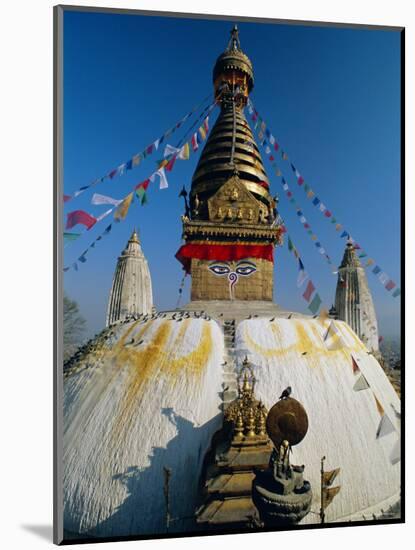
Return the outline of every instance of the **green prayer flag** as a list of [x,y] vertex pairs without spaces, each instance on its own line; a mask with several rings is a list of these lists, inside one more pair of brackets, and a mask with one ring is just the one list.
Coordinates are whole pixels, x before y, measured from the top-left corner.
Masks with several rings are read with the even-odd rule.
[[337,221],[334,217],[331,219],[331,223],[333,224],[337,223]]
[[293,197],[290,201],[290,203],[295,203],[295,199]]
[[306,182],[304,185],[304,191],[307,192],[311,189],[310,188],[308,184]]
[[147,195],[145,192],[141,199],[141,205],[147,204],[148,202]]
[[293,248],[293,244],[289,236],[288,239],[288,247],[289,251],[292,251],[294,247]]
[[308,309],[314,314],[316,314],[319,309],[322,302],[322,301],[318,293],[316,293],[313,299],[309,305],[308,304]]
[[63,237],[64,237],[64,241],[68,242],[76,240],[82,234],[78,233],[72,233],[64,232]]

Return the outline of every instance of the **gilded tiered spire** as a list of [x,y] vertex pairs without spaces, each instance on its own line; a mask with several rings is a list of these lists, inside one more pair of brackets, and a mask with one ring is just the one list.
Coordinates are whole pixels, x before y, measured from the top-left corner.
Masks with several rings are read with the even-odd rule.
[[118,260],[112,284],[108,306],[106,326],[108,326],[136,315],[143,314],[147,314],[152,313],[153,303],[151,277],[146,259],[142,251],[138,234],[135,228],[126,246]]
[[199,218],[207,218],[206,202],[233,174],[237,174],[245,187],[268,208],[272,201],[269,191],[269,183],[258,148],[244,114],[243,110],[247,102],[248,96],[253,87],[253,73],[252,64],[248,56],[241,50],[237,26],[231,32],[231,38],[227,48],[217,59],[213,72],[213,79],[216,101],[220,106],[221,112],[212,130],[201,156],[192,180],[192,186],[190,198],[193,209],[196,201],[200,202],[198,213]]
[[176,255],[192,278],[191,297],[192,301],[209,300],[256,300],[273,301],[273,252],[275,245],[282,244],[282,230],[277,210],[277,198],[270,195],[269,183],[258,148],[244,114],[249,94],[253,87],[253,71],[251,61],[241,48],[237,26],[232,29],[227,49],[217,58],[213,72],[214,96],[221,111],[206,143],[193,176],[190,194],[190,206],[186,205],[186,212],[183,218],[183,238],[185,242]]

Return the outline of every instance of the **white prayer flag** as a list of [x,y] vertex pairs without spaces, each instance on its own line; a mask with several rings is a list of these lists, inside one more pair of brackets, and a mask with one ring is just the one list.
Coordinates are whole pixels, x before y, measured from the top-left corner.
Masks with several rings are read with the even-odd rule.
[[167,144],[164,151],[164,158],[165,158],[171,155],[176,154],[180,152],[180,149],[173,146],[169,144]]
[[270,142],[273,146],[275,143],[275,137],[271,134],[271,135],[269,139]]
[[309,277],[308,273],[304,270],[300,270],[298,274],[297,281],[297,287],[300,288],[308,278]]
[[354,391],[360,391],[368,389],[370,387],[365,377],[364,377],[362,373],[361,375],[357,380],[354,385],[353,388]]
[[385,414],[384,414],[381,419],[378,428],[376,436],[376,438],[379,438],[388,435],[396,430],[389,417]]
[[164,189],[168,188],[168,183],[165,172],[164,168],[165,167],[161,168],[155,173],[160,177],[160,182],[159,189]]
[[103,205],[110,204],[116,206],[117,206],[121,203],[123,199],[119,200],[115,199],[111,197],[96,193],[94,193],[91,200],[91,204],[96,205]]

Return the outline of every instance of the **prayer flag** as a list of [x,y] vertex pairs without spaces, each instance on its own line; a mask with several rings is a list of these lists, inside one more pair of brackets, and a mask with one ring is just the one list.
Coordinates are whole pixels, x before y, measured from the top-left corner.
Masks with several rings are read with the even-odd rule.
[[392,466],[400,461],[401,448],[400,439],[398,439],[395,444],[390,454],[390,459]]
[[391,433],[395,432],[396,430],[390,419],[388,415],[384,414],[381,419],[378,428],[376,435],[376,439],[390,434]]
[[69,195],[65,195],[64,193],[63,198],[64,203],[69,202],[67,201],[71,200],[72,197]]
[[117,209],[114,214],[114,218],[117,222],[118,221],[124,220],[127,215],[130,206],[133,200],[134,194],[132,191],[131,193],[127,195],[125,199],[122,202]]
[[354,375],[358,374],[360,371],[360,369],[355,360],[353,356],[352,357],[352,370]]
[[282,150],[282,156],[283,160],[288,160],[288,155],[284,152]]
[[272,146],[273,145],[275,144],[275,138],[272,134],[269,136],[269,140]]
[[153,151],[153,149],[154,145],[152,144],[148,146],[146,150],[146,154],[148,155],[152,153]]
[[320,203],[320,199],[317,198],[319,197],[315,197],[312,202],[312,204],[316,206]]
[[340,236],[342,238],[349,236],[347,235],[349,234],[345,231],[344,230]]
[[288,238],[288,247],[289,251],[292,251],[294,248],[293,244],[289,236]]
[[139,164],[141,160],[141,156],[140,154],[136,154],[132,159],[132,164],[134,167],[139,165]]
[[[174,155],[165,167],[165,168],[165,170],[170,171],[173,169],[175,161],[176,161],[176,155]],[[164,169],[164,168],[160,168],[160,169]]]
[[381,272],[381,268],[377,265],[373,268],[372,273],[375,274],[379,274]]
[[330,487],[333,483],[340,471],[340,467],[330,471],[323,472],[322,478],[323,486],[324,487]]
[[206,117],[206,119],[204,121],[203,125],[206,132],[207,134],[209,131],[209,126],[208,117]]
[[97,221],[95,217],[82,210],[78,210],[68,213],[67,216],[66,229],[70,229],[76,225],[81,224],[87,227],[87,230],[91,229]]
[[111,223],[108,227],[107,225],[107,228],[104,230],[103,235],[106,235],[111,231],[112,225]]
[[164,168],[160,168],[156,173],[160,178],[160,182],[159,189],[164,189],[168,188],[168,182],[166,177],[165,170]]
[[326,210],[324,213],[324,215],[328,218],[330,218],[332,215],[330,211]]
[[385,284],[389,279],[388,275],[385,272],[381,272],[379,275],[379,279],[382,284],[385,285]]
[[297,181],[299,185],[302,185],[304,182],[304,178],[300,175],[299,174],[298,179]]
[[204,127],[202,126],[201,126],[198,131],[200,136],[203,142],[205,140],[206,136],[206,131]]
[[122,201],[122,199],[120,200],[115,199],[111,197],[103,195],[96,193],[94,193],[91,200],[91,204],[96,205],[101,205],[110,204],[116,206],[118,206]]
[[337,487],[325,488],[324,487],[323,492],[322,505],[323,509],[326,509],[331,503],[340,490],[340,486],[335,486]]
[[368,389],[370,387],[366,379],[362,373],[361,375],[356,381],[353,387],[353,390],[357,392],[358,391],[362,391]]
[[306,183],[304,186],[304,191],[307,192],[308,192],[310,188],[308,184]]
[[84,254],[86,253],[82,254],[78,259],[78,261],[82,262],[80,263],[85,263],[87,260]]
[[169,144],[168,143],[165,147],[164,154],[164,158],[169,157],[172,155],[177,154],[180,152],[180,148],[175,147]]
[[278,151],[279,147],[279,144],[276,142],[275,141],[274,147],[275,151]]
[[395,297],[399,296],[401,294],[401,290],[399,288],[397,289],[393,292],[392,296]]
[[118,175],[123,175],[126,167],[126,163],[124,163],[119,166],[118,165],[117,171]]
[[148,202],[147,194],[146,193],[142,196],[141,201],[141,205],[147,204]]
[[307,193],[307,197],[310,199],[314,196],[314,192],[311,190]]
[[296,169],[294,165],[292,164],[294,163],[290,163],[292,169],[294,173],[296,173]]
[[155,150],[158,150],[158,148],[160,141],[158,138],[154,143]]
[[308,302],[310,301],[312,293],[315,291],[315,288],[311,280],[310,280],[307,285],[305,292],[303,294],[303,298]]
[[367,267],[372,265],[374,264],[374,260],[372,259],[368,259],[366,263],[366,265]]
[[[309,277],[303,266],[302,270],[301,268],[300,268],[297,279],[297,288],[300,288],[308,278]],[[301,262],[300,258],[299,261],[300,262]]]
[[340,336],[340,332],[334,321],[331,321],[325,335],[324,340],[326,347],[331,351],[335,351],[341,349],[343,346]]
[[189,143],[185,143],[179,151],[177,158],[181,160],[188,160],[190,155],[190,152]]
[[63,233],[64,241],[68,242],[76,240],[79,236],[80,238],[81,233],[71,233],[65,232]]
[[267,128],[265,132],[267,137],[270,138],[271,134],[270,130],[268,129]]
[[325,205],[322,203],[321,202],[319,208],[321,212],[324,212],[326,209]]
[[367,257],[367,254],[363,252],[364,253],[359,254],[358,257],[361,258]]
[[266,154],[269,155],[271,152],[271,150],[268,144],[265,149]]
[[112,179],[113,179],[113,178],[117,173],[117,169],[112,170],[109,174],[109,178]]
[[148,179],[138,184],[135,188],[135,190],[143,189],[145,193],[149,185],[150,181],[150,179]]
[[318,293],[316,293],[313,299],[309,305],[308,304],[308,309],[314,314],[316,314],[318,311],[322,302],[322,301]]
[[126,170],[131,170],[132,168],[133,162],[131,158],[126,164]]
[[76,271],[78,271],[78,266],[76,262],[72,264],[73,269]]
[[271,162],[275,160],[275,158],[272,154],[271,156],[270,154],[269,159]]
[[375,394],[374,397],[377,409],[381,417],[382,416],[386,413],[385,412],[382,406],[378,400]]

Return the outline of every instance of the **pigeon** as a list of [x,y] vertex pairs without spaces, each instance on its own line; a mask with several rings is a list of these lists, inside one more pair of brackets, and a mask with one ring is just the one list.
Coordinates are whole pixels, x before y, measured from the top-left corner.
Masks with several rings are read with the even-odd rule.
[[224,361],[224,363],[222,363],[222,367],[223,366],[227,365],[227,361]]
[[288,317],[288,319],[291,319],[292,318],[292,314],[291,313]]
[[275,317],[274,317],[270,319],[269,322],[273,322],[275,319]]
[[302,353],[302,355],[306,355],[307,353],[307,351],[306,351]]
[[289,397],[292,391],[291,386],[288,386],[282,393],[279,399],[285,399]]

